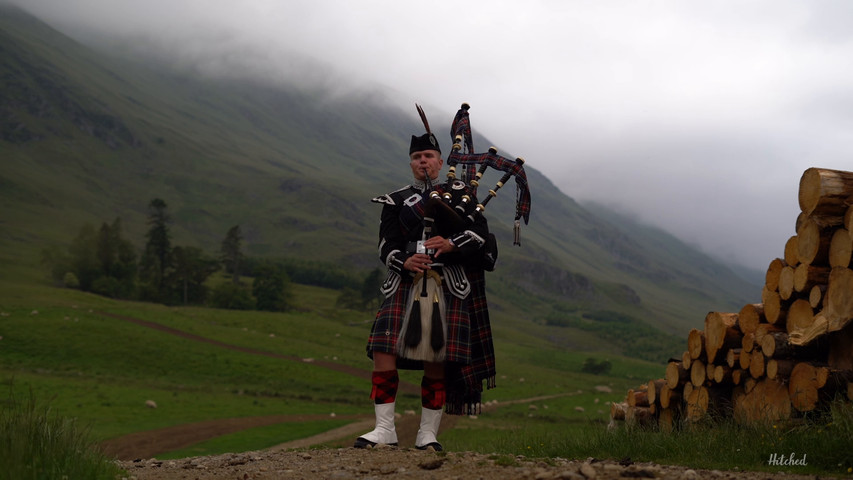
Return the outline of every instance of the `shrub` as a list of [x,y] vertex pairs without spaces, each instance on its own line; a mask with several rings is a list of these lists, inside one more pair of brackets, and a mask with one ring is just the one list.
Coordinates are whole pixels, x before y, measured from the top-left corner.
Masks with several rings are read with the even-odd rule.
[[611,361],[603,360],[598,362],[593,358],[587,358],[584,362],[581,370],[585,373],[589,373],[597,375],[605,375],[609,373],[612,367]]
[[80,284],[79,280],[76,275],[72,272],[66,272],[63,278],[63,283],[65,287],[74,289],[79,288]]
[[27,404],[21,404],[11,393],[8,402],[0,407],[0,465],[4,465],[0,473],[0,480],[31,478],[63,478],[74,479],[113,480],[122,473],[121,469],[101,453],[85,431],[78,427],[75,420],[58,416],[45,406],[38,406],[31,393]]
[[217,308],[241,310],[250,310],[254,308],[255,302],[249,290],[243,286],[229,282],[216,286],[212,291],[210,299],[211,306]]

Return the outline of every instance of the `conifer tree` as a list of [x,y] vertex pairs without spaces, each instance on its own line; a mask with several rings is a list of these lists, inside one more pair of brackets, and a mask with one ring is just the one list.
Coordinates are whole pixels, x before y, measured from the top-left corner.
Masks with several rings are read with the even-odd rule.
[[149,230],[146,235],[147,240],[141,263],[141,276],[146,285],[144,296],[152,300],[161,300],[165,297],[164,280],[168,274],[171,267],[171,241],[168,224],[170,219],[166,212],[167,205],[162,199],[156,198],[149,203],[149,214],[147,222],[149,226]]
[[291,299],[290,280],[287,274],[282,266],[270,263],[265,263],[258,267],[255,272],[252,293],[256,299],[256,307],[259,310],[274,311],[283,311],[290,308]]
[[240,268],[243,257],[242,250],[242,234],[239,225],[235,225],[229,229],[226,236],[221,245],[221,254],[220,258],[225,266],[226,272],[230,272],[232,276],[232,282],[236,284],[239,282]]

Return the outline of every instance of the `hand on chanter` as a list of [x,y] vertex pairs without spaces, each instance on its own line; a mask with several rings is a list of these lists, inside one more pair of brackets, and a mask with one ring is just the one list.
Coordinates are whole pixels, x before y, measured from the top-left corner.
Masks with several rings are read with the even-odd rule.
[[425,271],[430,269],[430,264],[432,263],[432,259],[429,255],[421,253],[416,253],[406,259],[403,265],[404,269],[417,273],[421,273]]
[[424,247],[435,251],[434,257],[437,258],[443,253],[448,253],[452,251],[456,248],[450,241],[450,240],[440,236],[431,237],[424,242]]

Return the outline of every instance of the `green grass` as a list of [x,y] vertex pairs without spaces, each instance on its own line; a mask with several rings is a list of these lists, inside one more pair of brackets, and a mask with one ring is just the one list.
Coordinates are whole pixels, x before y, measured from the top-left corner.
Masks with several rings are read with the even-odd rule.
[[[31,391],[34,397],[50,402],[52,413],[87,425],[92,439],[100,441],[135,432],[221,418],[298,414],[369,414],[368,380],[302,362],[249,354],[175,336],[108,316],[102,312],[142,319],[232,345],[274,353],[371,368],[363,349],[369,323],[364,313],[334,309],[335,291],[297,285],[298,308],[291,313],[239,312],[116,301],[67,289],[58,289],[34,282],[1,281],[0,312],[0,382],[17,397]],[[498,368],[497,388],[484,392],[483,402],[498,401],[476,418],[461,417],[454,429],[442,433],[441,440],[450,451],[476,451],[510,459],[517,455],[540,458],[611,458],[685,465],[694,468],[780,471],[767,463],[770,453],[807,455],[808,466],[787,471],[844,475],[853,464],[850,454],[853,431],[849,404],[838,405],[825,416],[815,416],[797,426],[746,428],[724,422],[713,429],[702,426],[668,433],[639,429],[607,430],[609,403],[623,401],[626,390],[663,375],[665,366],[613,355],[559,348],[540,337],[519,335],[513,329],[495,324],[495,339]],[[280,424],[234,432],[178,451],[159,454],[160,459],[257,450],[337,427],[347,420],[329,420]],[[612,369],[608,375],[591,375],[580,371],[586,358],[611,361]],[[399,395],[399,409],[419,409],[417,395]],[[405,382],[418,383],[420,372],[401,372]],[[146,399],[157,402],[156,410],[145,406]]]
[[71,479],[112,480],[122,473],[121,469],[107,457],[101,454],[85,428],[76,420],[61,416],[46,405],[38,403],[33,394],[25,401],[11,394],[0,410],[0,479],[18,480],[31,479]]
[[[475,419],[464,419],[452,430],[441,435],[444,445],[451,450],[461,449],[504,455],[523,455],[528,457],[581,459],[592,458],[652,462],[703,469],[759,471],[848,476],[853,472],[853,405],[844,401],[835,401],[826,412],[792,422],[743,426],[725,418],[697,425],[681,425],[669,433],[653,428],[629,428],[622,424],[609,430],[603,417],[587,409],[583,412],[574,411],[573,404],[583,405],[583,400],[566,397],[537,403],[534,410],[528,405],[514,405]],[[782,466],[768,463],[772,454],[789,459],[792,453],[795,459],[805,459],[805,465]]]

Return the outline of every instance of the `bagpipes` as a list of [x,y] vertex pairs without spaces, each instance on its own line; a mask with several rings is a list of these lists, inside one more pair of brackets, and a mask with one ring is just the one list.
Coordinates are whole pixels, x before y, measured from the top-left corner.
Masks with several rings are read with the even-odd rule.
[[[513,161],[497,154],[496,147],[490,147],[486,153],[474,153],[473,139],[468,111],[470,107],[467,103],[463,103],[454,118],[451,126],[452,150],[447,160],[449,167],[447,182],[452,184],[456,179],[456,165],[463,165],[461,181],[469,185],[476,197],[479,182],[489,167],[505,172],[494,187],[488,191],[488,196],[475,206],[472,212],[466,214],[471,198],[466,196],[455,208],[469,223],[474,223],[476,215],[483,213],[488,202],[497,195],[497,191],[502,188],[511,177],[515,177],[516,189],[516,208],[513,231],[513,244],[520,246],[520,229],[521,219],[528,225],[531,205],[531,198],[524,166],[524,159],[520,157]],[[422,108],[415,104],[426,129],[430,132],[429,126]],[[445,193],[443,199],[446,203],[450,198],[450,193]],[[439,196],[435,191],[431,195]]]
[[[454,140],[452,151],[447,160],[449,167],[446,184],[440,189],[443,193],[433,189],[428,173],[424,171],[428,197],[424,199],[422,242],[433,234],[436,227],[443,227],[453,232],[460,232],[476,222],[488,203],[514,175],[516,182],[516,214],[514,224],[514,245],[520,245],[520,219],[528,224],[531,201],[522,157],[512,161],[499,155],[494,147],[481,154],[474,153],[467,103],[463,103],[456,115],[451,126],[451,135]],[[414,292],[404,314],[398,353],[401,357],[426,361],[443,361],[446,350],[446,325],[444,312],[445,308],[441,287],[441,277],[432,269],[414,276]],[[489,192],[484,200],[472,207],[472,197],[466,194],[454,201],[452,191],[458,190],[459,182],[469,185],[469,190],[476,199],[479,182],[489,167],[503,171],[504,175]],[[484,249],[489,260],[483,262],[483,269],[492,270],[498,253],[494,236],[490,234]],[[428,135],[434,138],[422,108],[415,104]],[[464,165],[462,180],[456,179],[456,165]],[[489,248],[489,241],[494,248]]]

